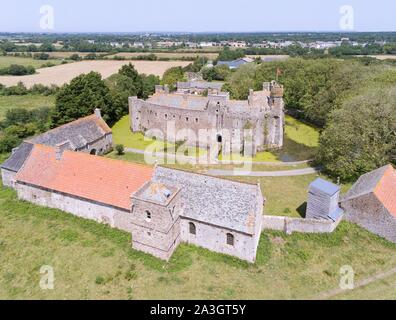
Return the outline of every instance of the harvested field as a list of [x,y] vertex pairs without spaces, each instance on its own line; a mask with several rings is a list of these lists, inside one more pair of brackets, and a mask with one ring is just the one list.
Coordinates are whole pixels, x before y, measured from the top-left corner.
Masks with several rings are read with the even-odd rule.
[[[87,73],[94,71],[99,72],[104,79],[115,73],[124,65],[129,63],[129,61],[102,61],[85,61],[62,65],[49,68],[38,69],[37,74],[25,76],[0,76],[0,83],[7,86],[17,85],[18,82],[22,82],[29,88],[36,84],[50,85],[53,84],[60,86],[68,82],[80,74]],[[139,73],[152,74],[160,76],[170,67],[179,66],[183,67],[191,63],[187,61],[133,61],[133,64]]]
[[155,54],[158,58],[177,59],[186,58],[190,58],[194,59],[198,56],[203,56],[211,60],[213,60],[217,58],[218,54],[216,53],[210,53],[200,52],[192,53],[172,52],[124,52],[122,53],[112,54],[105,57],[111,59],[115,57],[115,56],[120,57],[126,58],[126,59],[130,58],[134,58],[138,56],[147,56],[151,54]]

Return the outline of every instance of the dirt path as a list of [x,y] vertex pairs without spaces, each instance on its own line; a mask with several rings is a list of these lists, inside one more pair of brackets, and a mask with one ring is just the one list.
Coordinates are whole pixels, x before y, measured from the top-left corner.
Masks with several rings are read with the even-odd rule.
[[29,88],[36,84],[50,85],[53,84],[60,86],[68,82],[77,76],[83,73],[88,73],[91,71],[99,72],[104,79],[115,73],[124,65],[131,62],[139,73],[152,74],[160,76],[170,67],[179,66],[183,67],[191,63],[187,61],[112,61],[98,60],[96,61],[84,61],[72,63],[46,68],[38,69],[37,74],[24,76],[0,76],[0,83],[7,86],[15,85],[19,82],[22,82]]
[[[376,281],[386,278],[395,274],[396,274],[396,267],[392,269],[384,272],[382,272],[362,280],[355,283],[354,289],[365,286]],[[343,293],[349,292],[349,290],[339,289],[341,288],[337,288],[335,289],[321,293],[316,297],[312,298],[315,300],[326,300],[336,296]]]

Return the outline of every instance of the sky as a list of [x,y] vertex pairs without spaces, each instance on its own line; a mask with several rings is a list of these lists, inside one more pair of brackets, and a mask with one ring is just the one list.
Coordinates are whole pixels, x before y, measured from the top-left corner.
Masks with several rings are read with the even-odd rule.
[[[379,0],[375,1],[357,0],[254,0],[247,1],[225,0],[197,0],[193,1],[185,0],[105,0],[0,0],[0,32],[142,32],[146,31],[201,32],[240,32],[311,31],[396,31],[396,0]],[[348,28],[353,30],[345,30],[345,24],[342,24],[344,14],[340,13],[340,8],[345,5],[353,9],[353,24],[349,18]],[[43,30],[43,21],[45,13],[40,14],[40,8],[47,5],[53,7],[53,20],[48,20]]]

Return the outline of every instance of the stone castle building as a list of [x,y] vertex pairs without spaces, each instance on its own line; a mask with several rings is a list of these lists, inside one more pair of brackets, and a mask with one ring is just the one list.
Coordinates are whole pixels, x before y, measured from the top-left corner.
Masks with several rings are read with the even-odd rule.
[[56,208],[80,217],[94,220],[131,233],[133,248],[153,255],[162,259],[168,260],[180,242],[191,243],[218,252],[234,256],[251,262],[255,260],[261,229],[264,200],[259,185],[239,182],[178,170],[157,166],[153,168],[148,166],[102,157],[94,155],[108,150],[111,146],[111,131],[96,111],[95,115],[80,119],[24,142],[1,166],[3,184],[16,189],[19,199],[52,208]]
[[[283,147],[284,123],[284,112],[283,87],[274,81],[263,85],[263,90],[257,92],[250,90],[247,101],[229,99],[229,94],[224,92],[210,93],[206,96],[199,96],[190,92],[196,93],[196,86],[188,88],[185,84],[174,93],[170,93],[166,86],[157,86],[155,94],[145,101],[133,96],[129,98],[130,123],[132,132],[144,132],[149,136],[175,141],[185,141],[186,145],[208,148],[216,144],[223,154],[240,153],[247,155],[252,155],[267,148],[279,148]],[[169,124],[173,124],[176,135],[170,139]],[[209,134],[202,136],[199,131],[203,129],[209,130]]]

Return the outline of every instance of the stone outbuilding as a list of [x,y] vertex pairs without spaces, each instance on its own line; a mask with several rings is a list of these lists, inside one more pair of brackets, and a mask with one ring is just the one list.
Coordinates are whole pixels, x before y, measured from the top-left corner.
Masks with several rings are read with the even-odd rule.
[[112,132],[104,120],[102,119],[100,110],[96,109],[94,114],[86,117],[81,118],[24,141],[21,145],[13,150],[11,155],[5,162],[1,164],[1,172],[3,185],[12,187],[15,182],[15,176],[25,162],[33,148],[33,144],[41,144],[59,148],[63,150],[70,150],[99,155],[106,153],[112,149]]
[[391,165],[387,165],[361,176],[348,192],[342,200],[341,205],[346,214],[346,219],[357,224],[373,233],[396,243],[396,171]]

